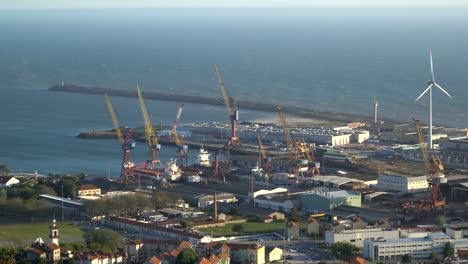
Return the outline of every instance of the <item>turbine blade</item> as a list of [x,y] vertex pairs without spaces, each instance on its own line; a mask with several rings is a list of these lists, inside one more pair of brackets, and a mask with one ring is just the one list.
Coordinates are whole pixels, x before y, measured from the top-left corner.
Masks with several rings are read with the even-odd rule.
[[449,97],[452,99],[454,98],[444,89],[438,84],[436,83],[434,83],[434,85],[447,95]]
[[432,79],[430,80],[434,81],[435,80],[434,71],[432,56],[432,52],[430,49],[430,63],[431,77]]
[[433,83],[430,83],[428,87],[415,99],[415,103],[416,102],[426,93],[427,93],[427,90],[428,92],[431,87],[432,87]]

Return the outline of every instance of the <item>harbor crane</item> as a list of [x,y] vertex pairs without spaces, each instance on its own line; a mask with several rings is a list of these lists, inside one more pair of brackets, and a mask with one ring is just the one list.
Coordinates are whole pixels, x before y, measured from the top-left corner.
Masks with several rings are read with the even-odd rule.
[[277,107],[279,118],[283,131],[286,146],[289,152],[289,159],[293,164],[292,163],[293,168],[293,172],[296,178],[299,174],[300,168],[299,169],[299,164],[297,164],[298,158],[298,150],[296,146],[292,140],[291,137],[286,119],[284,113],[283,109],[281,107]]
[[139,100],[141,110],[144,122],[144,129],[146,142],[149,148],[150,155],[150,159],[146,161],[145,169],[150,170],[156,173],[156,177],[159,178],[160,173],[164,173],[164,169],[159,158],[159,153],[161,146],[158,142],[158,139],[150,120],[139,85],[137,85],[137,92]]
[[296,140],[295,142],[296,148],[307,160],[309,164],[309,168],[308,169],[312,176],[320,175],[320,170],[316,163],[315,162],[315,157],[313,154],[313,152],[308,149],[305,142],[304,141]]
[[237,131],[237,127],[236,129],[238,118],[238,114],[237,103],[233,97],[229,97],[229,96],[225,88],[224,82],[219,71],[218,67],[216,65],[215,70],[215,72],[218,82],[224,101],[227,110],[230,117],[231,127],[231,137],[227,143],[226,147],[231,148],[239,148],[241,147],[240,140],[236,133]]
[[432,155],[430,158],[429,156],[426,144],[424,140],[424,137],[419,120],[414,119],[416,126],[417,133],[421,152],[425,168],[425,172],[427,173],[427,178],[429,186],[428,191],[430,198],[425,201],[425,203],[430,205],[431,210],[435,210],[440,207],[443,209],[445,205],[445,197],[443,197],[440,191],[440,184],[446,182],[446,179],[442,172],[444,171],[444,167],[438,155]]
[[105,98],[106,104],[108,111],[113,123],[115,131],[116,131],[117,137],[121,145],[123,152],[123,157],[121,166],[120,181],[125,183],[134,182],[135,176],[133,169],[135,167],[133,162],[131,160],[131,152],[135,147],[135,142],[132,142],[131,137],[132,139],[132,130],[127,127],[125,139],[122,133],[112,104],[109,96],[105,93]]
[[269,173],[272,167],[271,160],[270,156],[269,158],[268,156],[262,141],[259,135],[257,135],[257,138],[260,151],[261,162],[261,166],[265,172],[266,175],[269,175]]
[[187,157],[188,145],[183,144],[182,140],[178,134],[177,131],[177,127],[179,123],[184,106],[184,104],[180,104],[176,117],[171,129],[171,136],[173,139],[178,148],[177,149],[176,157],[177,159],[177,165],[180,167],[186,167],[187,165]]

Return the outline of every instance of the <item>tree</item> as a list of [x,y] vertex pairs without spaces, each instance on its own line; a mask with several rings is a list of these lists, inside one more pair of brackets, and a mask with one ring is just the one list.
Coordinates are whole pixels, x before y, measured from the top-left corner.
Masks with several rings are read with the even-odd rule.
[[358,248],[354,245],[350,243],[346,242],[335,242],[331,247],[332,254],[336,257],[343,260],[349,260],[354,254],[358,252]]
[[198,257],[195,251],[191,248],[187,248],[183,250],[177,255],[176,262],[176,264],[193,264],[198,258]]
[[4,176],[8,175],[11,172],[9,167],[5,164],[0,164],[0,174]]
[[0,189],[0,204],[2,204],[6,203],[7,199],[7,193],[5,189]]
[[193,227],[193,223],[190,221],[184,220],[180,222],[181,227],[185,229],[188,229]]
[[293,208],[290,213],[288,218],[289,218],[290,221],[299,222],[301,220],[301,216],[299,211],[295,208]]
[[454,250],[451,246],[450,248],[450,243],[446,243],[443,250],[443,255],[444,257],[453,256],[454,254]]
[[244,232],[245,232],[245,229],[243,224],[234,224],[232,228],[233,233],[234,232],[237,232],[239,235]]
[[123,240],[122,236],[118,233],[110,230],[93,230],[95,231],[88,232],[83,235],[83,237],[87,244],[89,249],[93,248],[98,247],[98,249],[108,248],[109,249],[113,252],[114,250],[120,246]]
[[16,262],[16,250],[13,248],[0,248],[0,263],[3,264],[15,264]]

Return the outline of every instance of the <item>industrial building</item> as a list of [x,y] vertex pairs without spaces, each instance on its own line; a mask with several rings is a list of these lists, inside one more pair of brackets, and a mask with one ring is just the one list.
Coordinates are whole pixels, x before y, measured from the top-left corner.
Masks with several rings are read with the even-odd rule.
[[366,239],[371,240],[376,240],[381,239],[388,240],[395,239],[399,239],[399,231],[395,230],[379,228],[368,228],[364,229],[347,230],[327,231],[325,233],[325,241],[329,246],[337,242],[348,242],[360,248],[364,247],[364,242]]
[[446,243],[451,242],[450,237],[445,234],[440,232],[441,233],[430,233],[424,238],[379,239],[377,240],[368,239],[364,241],[364,257],[365,257],[374,261],[400,261],[403,256],[408,255],[413,259],[429,258],[432,253],[439,254],[443,252]]
[[377,188],[383,190],[396,191],[404,193],[408,193],[423,192],[427,191],[428,185],[428,181],[426,176],[418,176],[414,177],[399,175],[380,175],[378,178]]
[[[214,199],[214,195],[207,195],[203,194],[195,197],[197,199],[198,203],[197,203],[199,208],[203,208],[213,203],[215,198]],[[216,199],[218,203],[234,203],[238,201],[234,194],[228,193],[219,193],[221,194],[217,194]]]
[[468,239],[468,222],[464,222],[462,223],[450,224],[446,226],[446,234],[452,238],[453,239]]
[[[313,142],[319,144],[334,146],[345,145],[350,143],[354,132],[347,127],[348,131],[336,130],[333,128],[304,128],[290,128],[289,130],[292,139],[304,140],[307,142]],[[262,135],[262,140],[269,141],[283,141],[284,136],[282,127],[280,126],[252,124],[237,124],[237,135],[245,140],[256,141],[259,134]],[[191,123],[180,126],[180,130],[189,130],[192,132],[187,134],[192,137],[196,137],[198,133],[205,135],[215,135],[217,136],[228,135],[230,131],[230,126],[226,123],[212,122],[214,123]],[[355,140],[366,140],[366,134],[368,136],[368,132],[360,130],[355,133],[358,133]]]
[[344,190],[339,190],[335,191],[311,191],[306,193],[301,196],[301,200],[303,208],[308,212],[312,212],[329,211],[336,207],[340,205],[348,205],[356,207],[361,207],[361,194],[357,192],[353,192]]
[[362,181],[360,180],[345,177],[337,176],[332,176],[328,175],[326,176],[318,175],[320,176],[316,176],[309,179],[306,179],[312,184],[310,185],[320,187],[335,188],[339,188],[341,185],[352,182],[362,183]]
[[449,165],[459,166],[463,167],[468,168],[468,136],[462,136],[464,137],[449,138],[451,139],[441,140],[439,144],[440,150],[440,157],[443,163]]

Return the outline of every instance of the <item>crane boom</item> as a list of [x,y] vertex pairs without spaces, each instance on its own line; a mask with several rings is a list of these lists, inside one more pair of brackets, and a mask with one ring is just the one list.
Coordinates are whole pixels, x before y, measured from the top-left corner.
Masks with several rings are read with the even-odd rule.
[[146,141],[148,146],[151,148],[157,145],[158,144],[158,140],[151,123],[143,98],[139,85],[137,85],[137,93],[139,98],[140,106],[144,122],[144,128]]
[[229,115],[233,115],[233,111],[231,106],[231,102],[229,97],[225,88],[224,82],[219,71],[218,67],[216,65],[215,70],[215,72],[218,82],[220,88],[224,101],[225,105]]
[[181,146],[182,145],[182,141],[180,137],[177,133],[177,130],[176,130],[180,120],[182,112],[183,112],[184,104],[180,104],[179,108],[177,113],[175,122],[173,124],[172,129],[172,133],[174,137],[174,140],[177,146]]
[[420,125],[420,121],[415,119],[414,120],[416,125],[416,129],[417,131],[419,144],[425,168],[427,175],[428,178],[432,178],[432,167],[430,163],[429,157],[426,144],[424,140],[424,136]]
[[105,95],[106,105],[110,116],[111,116],[112,121],[117,135],[118,141],[119,139],[120,144],[124,144],[124,140],[123,135],[120,128],[114,109],[109,96],[106,93]]
[[262,141],[259,135],[257,135],[258,142],[262,158],[265,159],[267,158],[266,152],[263,145]]
[[295,151],[294,147],[289,131],[286,119],[282,108],[281,107],[277,107],[277,109],[279,116],[280,122],[283,129],[283,130],[285,141],[286,144],[288,149],[292,155],[293,156],[295,155],[294,151]]

